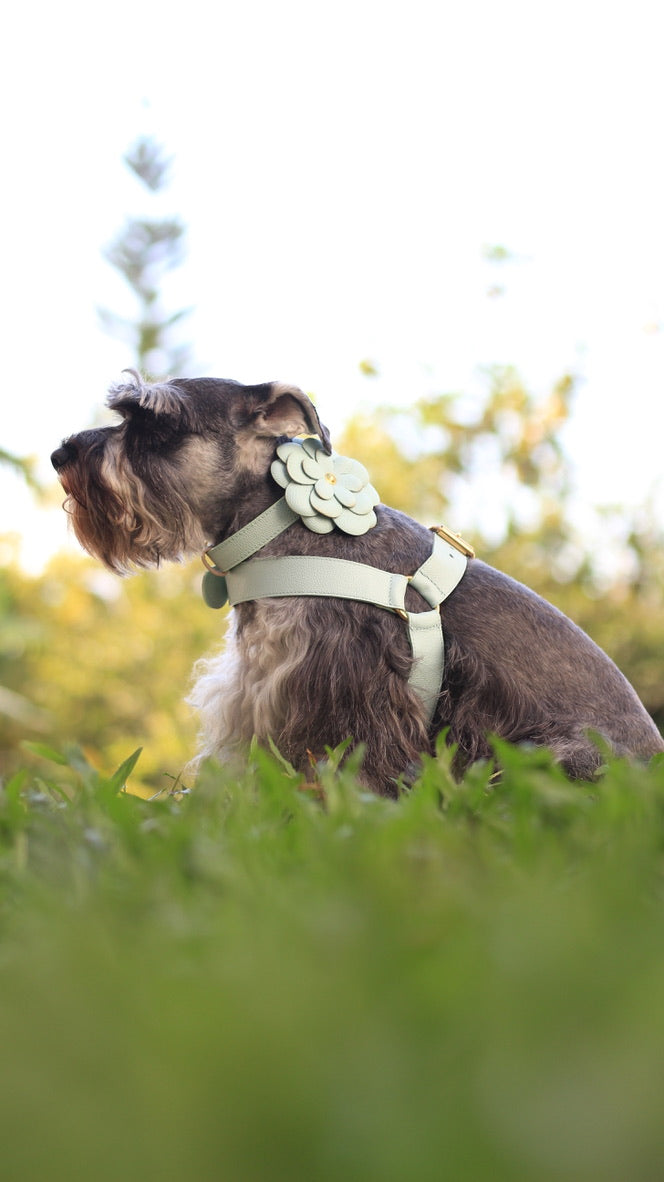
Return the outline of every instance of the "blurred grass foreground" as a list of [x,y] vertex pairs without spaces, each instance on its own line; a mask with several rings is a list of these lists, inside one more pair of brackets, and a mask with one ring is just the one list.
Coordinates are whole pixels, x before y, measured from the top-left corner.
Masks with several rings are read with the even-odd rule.
[[8,1180],[192,1179],[237,1182],[439,1179],[617,1182],[660,1179],[664,1157],[664,761],[643,769],[612,761],[598,785],[569,784],[544,753],[498,747],[503,779],[495,786],[491,766],[477,765],[459,786],[450,779],[448,751],[442,747],[413,788],[396,803],[362,794],[351,766],[322,770],[322,793],[308,791],[285,765],[259,750],[241,782],[209,767],[195,792],[142,800],[121,790],[137,756],[106,776],[93,769],[79,749],[33,748],[36,771],[22,770],[6,782],[0,796],[0,1005],[2,1177]]

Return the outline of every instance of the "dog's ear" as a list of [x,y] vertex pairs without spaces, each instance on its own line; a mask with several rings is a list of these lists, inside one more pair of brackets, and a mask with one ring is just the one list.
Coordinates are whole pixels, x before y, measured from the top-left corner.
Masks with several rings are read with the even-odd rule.
[[131,380],[115,384],[110,388],[106,404],[124,417],[130,416],[138,410],[150,412],[157,416],[182,417],[186,404],[182,389],[174,382],[152,383],[145,382],[139,373],[133,369],[126,369],[121,372],[131,375]]
[[255,434],[261,437],[270,437],[306,435],[318,435],[327,453],[331,454],[332,448],[329,432],[321,422],[313,404],[300,388],[282,383],[274,382],[258,386],[244,388],[252,408],[250,424]]

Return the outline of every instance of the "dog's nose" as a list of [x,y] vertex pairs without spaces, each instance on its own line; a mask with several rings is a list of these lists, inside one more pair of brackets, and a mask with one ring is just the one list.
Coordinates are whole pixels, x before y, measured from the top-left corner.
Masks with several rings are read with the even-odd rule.
[[63,444],[50,455],[51,463],[57,472],[73,459],[74,450],[69,444]]

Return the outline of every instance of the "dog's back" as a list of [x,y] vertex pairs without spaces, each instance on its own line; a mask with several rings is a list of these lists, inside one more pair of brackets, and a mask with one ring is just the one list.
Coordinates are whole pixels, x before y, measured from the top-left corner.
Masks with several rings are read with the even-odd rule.
[[496,734],[512,742],[526,742],[549,747],[572,778],[588,778],[595,774],[602,760],[591,734],[601,736],[617,754],[646,759],[664,750],[662,738],[630,684],[609,657],[572,621],[525,586],[481,562],[473,560],[457,592],[445,604],[444,623],[447,639],[447,670],[439,722],[450,727],[450,738],[459,743],[460,759],[471,760],[488,753],[486,734]]

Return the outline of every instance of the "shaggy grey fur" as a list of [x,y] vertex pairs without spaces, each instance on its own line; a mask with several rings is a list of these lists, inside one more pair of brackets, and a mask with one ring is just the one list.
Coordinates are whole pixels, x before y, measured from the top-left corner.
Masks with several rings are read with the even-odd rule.
[[[421,701],[407,682],[412,661],[405,623],[394,614],[365,604],[302,597],[243,604],[234,610],[235,627],[224,654],[201,664],[193,698],[203,717],[202,753],[224,757],[245,747],[254,734],[265,744],[269,737],[297,768],[305,771],[330,747],[350,738],[364,745],[363,777],[372,790],[394,796],[443,728],[456,748],[455,771],[491,753],[489,736],[548,747],[572,778],[593,778],[602,762],[590,733],[599,734],[617,754],[644,759],[664,750],[662,739],[631,686],[608,657],[566,617],[527,588],[476,559],[470,561],[464,578],[442,607],[446,655],[443,687],[432,724],[427,726]],[[117,572],[187,556],[230,536],[283,494],[269,473],[277,442],[303,433],[318,434],[329,452],[329,436],[309,399],[297,388],[271,382],[254,387],[215,379],[178,379],[151,387],[132,371],[130,380],[112,389],[108,404],[123,417],[119,424],[71,436],[53,454],[77,536],[85,548]],[[410,575],[431,552],[431,532],[397,510],[380,505],[377,526],[365,535],[313,534],[298,521],[261,551],[261,556],[288,554],[339,557]],[[410,611],[426,610],[428,605],[410,588],[405,602]]]

